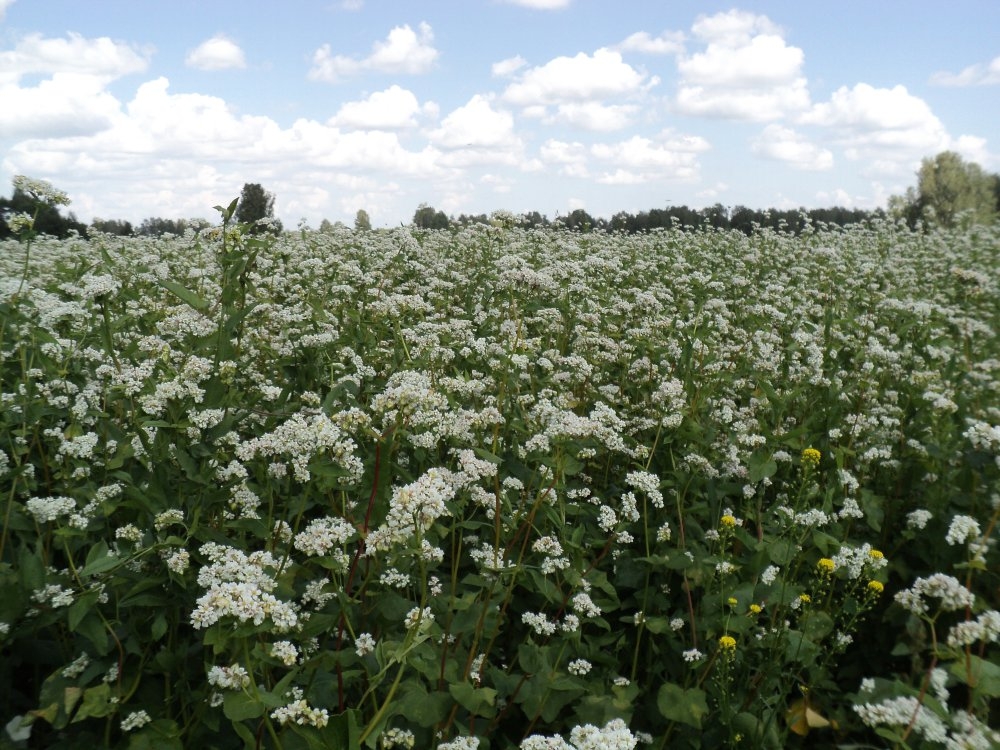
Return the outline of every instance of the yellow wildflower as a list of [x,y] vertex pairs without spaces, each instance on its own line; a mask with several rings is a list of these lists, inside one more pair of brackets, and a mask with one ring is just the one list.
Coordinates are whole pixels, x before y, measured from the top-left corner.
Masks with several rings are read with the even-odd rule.
[[884,585],[880,582],[876,580],[872,580],[868,582],[867,587],[868,592],[876,596],[882,593],[884,589]]
[[728,606],[735,608],[738,604],[738,600],[734,597],[729,597],[726,602]]
[[809,467],[816,467],[820,462],[821,456],[821,452],[814,448],[810,447],[803,450],[801,456],[801,461],[804,466]]
[[821,558],[817,564],[817,568],[820,570],[821,574],[829,574],[833,572],[836,566],[835,562],[829,558]]
[[735,517],[727,514],[722,516],[720,520],[721,526],[727,529],[732,529],[737,525],[737,521]]
[[811,603],[811,598],[809,594],[801,593],[798,598],[803,604],[807,604]]
[[880,560],[884,559],[884,553],[877,549],[871,549],[869,552],[869,557],[873,560]]
[[758,604],[754,603],[749,605],[749,613],[752,615],[757,615],[761,613],[762,607]]
[[719,638],[719,646],[722,651],[728,651],[730,652],[735,651],[737,643],[735,639],[736,638],[726,635]]

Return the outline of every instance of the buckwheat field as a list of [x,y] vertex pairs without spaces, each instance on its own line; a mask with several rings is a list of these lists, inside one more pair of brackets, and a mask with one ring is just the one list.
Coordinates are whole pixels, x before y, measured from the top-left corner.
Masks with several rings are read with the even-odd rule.
[[102,236],[57,240],[30,233],[0,245],[0,698],[1,748],[395,748],[569,750],[652,748],[991,748],[1000,745],[1000,566],[995,542],[1000,504],[1000,227],[913,231],[890,222],[789,233],[667,230],[635,235],[516,229],[506,216],[461,230],[294,231],[272,237],[233,222],[231,205],[216,228],[157,239]]

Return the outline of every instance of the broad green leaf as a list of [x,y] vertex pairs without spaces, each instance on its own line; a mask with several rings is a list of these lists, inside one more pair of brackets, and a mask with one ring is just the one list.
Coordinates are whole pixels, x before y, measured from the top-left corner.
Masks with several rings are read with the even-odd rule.
[[671,683],[665,683],[660,689],[657,698],[657,706],[663,716],[669,720],[679,722],[697,728],[701,728],[703,718],[709,713],[705,692],[698,688],[692,688],[686,689]]
[[223,711],[225,716],[232,721],[237,722],[262,716],[265,711],[264,703],[241,691],[230,691],[225,694],[223,701]]
[[210,303],[205,300],[197,294],[191,291],[179,283],[166,279],[159,280],[160,285],[169,291],[196,310],[203,312],[209,309]]
[[101,684],[88,688],[84,691],[83,700],[71,723],[75,723],[91,717],[98,718],[107,716],[115,711],[119,707],[112,700],[110,685],[102,682]]

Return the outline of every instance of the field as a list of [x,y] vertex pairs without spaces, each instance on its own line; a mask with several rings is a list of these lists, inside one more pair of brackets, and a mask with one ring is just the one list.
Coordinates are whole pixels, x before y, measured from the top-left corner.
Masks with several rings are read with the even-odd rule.
[[437,748],[441,750],[839,747],[996,748],[1000,721],[1000,563],[995,545],[1000,504],[1000,227],[912,232],[889,223],[801,234],[665,231],[633,236],[516,229],[503,220],[456,231],[287,232],[273,239],[232,223],[231,206],[216,229],[159,239],[23,237],[0,245],[0,514],[0,725],[0,748]]

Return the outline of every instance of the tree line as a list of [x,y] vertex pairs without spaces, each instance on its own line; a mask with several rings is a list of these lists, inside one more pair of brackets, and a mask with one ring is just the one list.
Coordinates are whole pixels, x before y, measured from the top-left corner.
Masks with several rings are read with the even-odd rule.
[[[679,204],[632,213],[621,211],[609,218],[595,217],[582,208],[552,220],[535,210],[514,217],[514,224],[524,228],[556,226],[574,230],[637,233],[666,228],[735,230],[750,234],[762,227],[799,234],[809,228],[841,227],[888,217],[904,220],[912,228],[931,225],[952,226],[961,223],[992,223],[1000,214],[1000,175],[985,171],[978,164],[966,161],[955,152],[947,151],[923,160],[917,174],[917,184],[903,195],[890,198],[887,209],[868,210],[839,207],[807,209],[755,209],[740,205],[730,208],[718,203],[700,210]],[[11,198],[0,198],[0,220],[19,213],[37,214],[34,231],[63,238],[74,232],[83,235],[96,232],[125,236],[183,235],[189,229],[197,231],[213,225],[206,219],[171,219],[151,216],[137,225],[121,220],[94,219],[89,226],[78,221],[72,212],[63,217],[56,206],[41,202],[15,187]],[[258,232],[280,233],[283,225],[274,216],[275,195],[265,190],[259,183],[245,183],[238,202],[236,218]],[[462,214],[452,217],[422,202],[413,215],[412,226],[424,229],[445,229],[493,221],[487,214]],[[358,231],[372,229],[367,211],[358,210],[353,227]],[[13,235],[5,220],[0,221],[0,240]],[[320,231],[335,226],[324,220]]]

